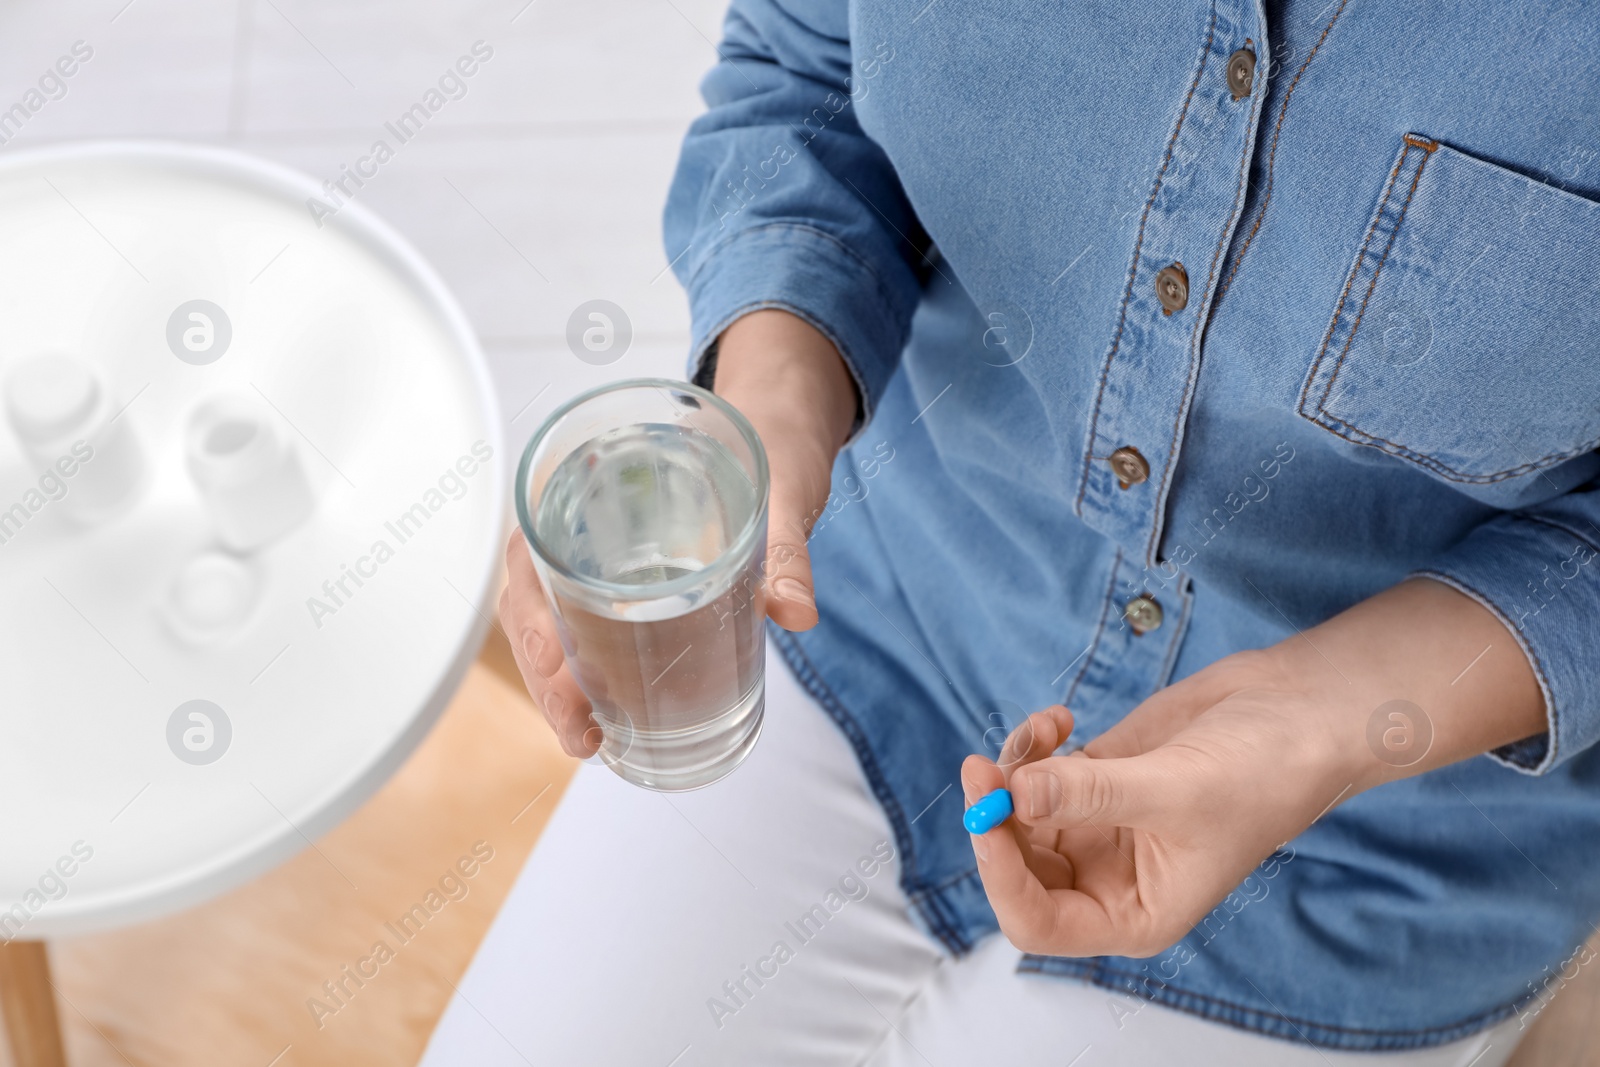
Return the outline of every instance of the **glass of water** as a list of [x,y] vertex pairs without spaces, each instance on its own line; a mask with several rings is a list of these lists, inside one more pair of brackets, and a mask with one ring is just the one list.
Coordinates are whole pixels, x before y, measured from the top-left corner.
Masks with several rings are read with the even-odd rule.
[[752,750],[760,732],[764,706],[765,558],[769,477],[764,447],[748,421],[722,399],[693,385],[662,379],[633,379],[590,390],[557,409],[531,438],[517,470],[516,503],[521,527],[560,633],[564,651],[604,736],[599,755],[621,778],[660,791],[689,790],[715,782],[734,770]]

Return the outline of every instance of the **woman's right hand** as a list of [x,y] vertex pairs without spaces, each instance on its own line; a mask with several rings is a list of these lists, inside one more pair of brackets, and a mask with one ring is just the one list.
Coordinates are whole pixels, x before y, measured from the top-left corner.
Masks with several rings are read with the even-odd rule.
[[[856,417],[858,400],[853,380],[836,348],[815,328],[788,312],[765,308],[738,319],[720,337],[714,391],[747,417],[763,441],[770,467],[766,602],[768,615],[783,628],[798,631],[813,627],[818,620],[806,537],[829,496],[832,464]],[[528,690],[568,754],[585,759],[598,751],[603,736],[591,713],[591,706],[564,658],[557,630],[519,528],[507,544],[508,583],[499,601],[499,617]]]

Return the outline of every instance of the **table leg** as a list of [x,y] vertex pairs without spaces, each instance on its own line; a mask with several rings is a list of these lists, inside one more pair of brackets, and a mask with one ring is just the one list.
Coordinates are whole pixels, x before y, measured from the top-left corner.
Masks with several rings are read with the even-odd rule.
[[0,1005],[13,1061],[17,1067],[65,1067],[65,1063],[46,946],[42,941],[0,941]]

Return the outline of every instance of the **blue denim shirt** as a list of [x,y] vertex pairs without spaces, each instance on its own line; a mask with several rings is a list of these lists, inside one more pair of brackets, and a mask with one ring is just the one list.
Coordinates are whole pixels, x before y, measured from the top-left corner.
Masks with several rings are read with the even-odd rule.
[[[1600,20],[1576,3],[1520,16],[1487,0],[1020,4],[992,0],[736,0],[665,213],[667,251],[692,298],[695,374],[730,321],[758,307],[785,307],[836,343],[857,380],[864,412],[812,541],[822,624],[779,639],[790,664],[847,733],[897,833],[906,888],[925,927],[958,954],[995,929],[960,820],[959,762],[996,744],[1023,713],[1062,700],[1077,714],[1076,744],[1101,732],[1158,688],[1237,650],[1268,646],[1418,572],[1447,582],[1499,614],[1529,657],[1547,703],[1548,733],[1498,752],[1369,791],[1343,803],[1266,863],[1172,950],[1150,959],[1028,958],[1025,968],[1100,982],[1125,1013],[1151,1000],[1283,1037],[1356,1050],[1441,1044],[1538,1005],[1600,917],[1600,579]],[[1187,302],[1169,313],[1157,292],[1158,272],[1182,264]],[[1236,97],[1227,66],[1240,49],[1257,57],[1249,91]],[[1125,486],[1111,455],[1134,448],[1149,476]]]

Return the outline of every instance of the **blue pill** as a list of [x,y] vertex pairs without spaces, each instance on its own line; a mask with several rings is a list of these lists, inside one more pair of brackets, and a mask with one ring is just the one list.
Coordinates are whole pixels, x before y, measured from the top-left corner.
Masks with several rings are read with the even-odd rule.
[[980,835],[986,833],[1000,824],[1013,813],[1013,801],[1009,790],[1001,788],[985,796],[966,810],[963,821],[965,827],[971,834]]

